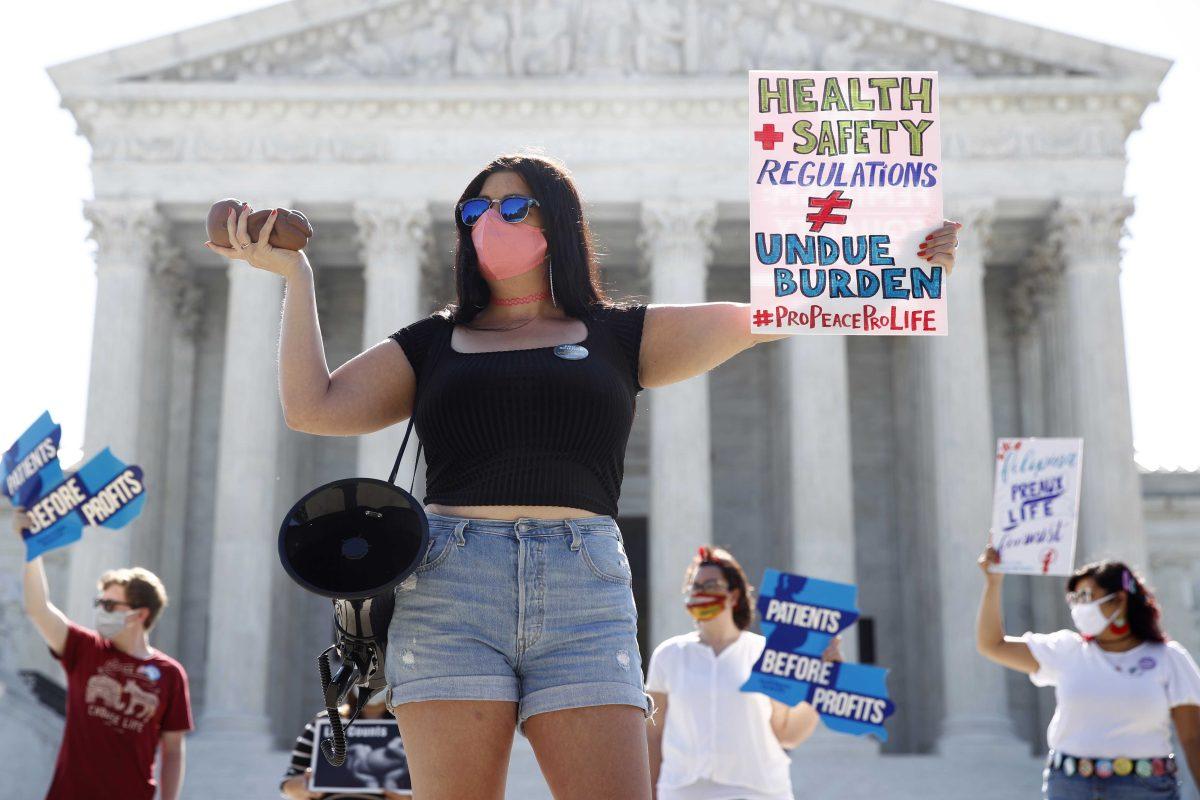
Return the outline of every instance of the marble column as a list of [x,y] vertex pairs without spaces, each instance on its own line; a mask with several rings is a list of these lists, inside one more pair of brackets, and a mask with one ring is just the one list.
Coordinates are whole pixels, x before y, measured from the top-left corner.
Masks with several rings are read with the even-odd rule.
[[[668,637],[688,630],[690,624],[680,594],[683,571],[700,545],[712,543],[712,501],[710,437],[710,409],[707,374],[651,390],[650,427],[650,643],[652,647]],[[656,303],[675,304],[702,303],[706,298],[706,280],[716,220],[715,202],[668,200],[647,202],[642,207],[640,244],[650,271],[651,300]]]
[[[856,584],[854,497],[848,383],[847,336],[796,336],[768,346],[780,348],[783,362],[781,373],[787,383],[787,405],[790,464],[788,490],[790,502],[790,568],[795,572],[831,580]],[[800,762],[832,758],[860,758],[879,754],[879,743],[866,737],[850,737],[834,733],[821,725],[804,745],[804,757]],[[841,652],[846,661],[858,662],[858,629],[854,626],[842,636]]]
[[[364,273],[363,350],[372,347],[400,328],[417,320],[421,315],[421,270],[430,242],[432,221],[425,202],[383,200],[355,204],[354,218],[357,225]],[[392,466],[406,427],[406,422],[359,438],[358,473],[364,476],[386,478]],[[406,489],[412,479],[417,442],[414,434],[409,444],[397,480]],[[424,470],[420,470],[413,492],[419,499],[424,493]]]
[[1042,340],[1038,323],[1042,305],[1041,301],[1047,288],[1043,263],[1036,255],[1018,268],[1016,280],[1009,289],[1008,307],[1015,353],[1019,428],[1023,436],[1046,436],[1047,427],[1045,401],[1046,392]]
[[1200,607],[1196,598],[1197,573],[1200,569],[1200,547],[1197,547],[1194,524],[1182,513],[1176,519],[1161,525],[1155,532],[1150,568],[1153,575],[1152,586],[1171,638],[1181,644],[1192,654],[1200,650]]
[[[91,457],[107,446],[126,463],[140,464],[146,443],[141,431],[138,401],[142,392],[147,324],[153,266],[166,243],[166,225],[153,199],[97,199],[85,202],[83,212],[92,227],[90,237],[97,243],[96,262],[97,284],[83,456]],[[87,528],[82,540],[71,546],[66,614],[83,625],[91,624],[97,577],[107,569],[131,565],[133,538],[145,520],[137,520],[117,531],[100,528]]]
[[275,499],[281,408],[277,388],[276,353],[283,283],[278,276],[253,268],[242,261],[228,263],[229,290],[213,532],[205,700],[202,725],[205,732],[255,734],[264,742],[268,731],[268,681],[281,666],[271,660],[276,647],[271,628],[271,575],[278,567],[276,544],[279,524]]
[[975,650],[974,609],[983,581],[974,562],[987,537],[992,501],[994,439],[992,425],[983,278],[993,212],[991,199],[965,199],[948,205],[948,215],[962,223],[956,269],[948,281],[949,335],[923,341],[928,362],[926,413],[932,413],[931,495],[938,577],[942,666],[943,717],[936,748],[943,753],[974,744],[1016,743],[1008,713],[1002,668],[983,659]]
[[1148,563],[1139,482],[1134,460],[1132,429],[1119,282],[1120,262],[1119,244],[1125,218],[1132,212],[1132,202],[1122,197],[1065,197],[1052,218],[1053,234],[1059,244],[1062,261],[1061,292],[1070,349],[1068,362],[1054,365],[1065,372],[1072,386],[1073,434],[1084,438],[1080,518],[1080,532],[1076,560],[1080,564],[1103,557],[1116,557],[1142,566]]
[[[847,373],[847,339],[843,336],[811,336],[797,335],[772,346],[782,347],[788,391],[790,463],[790,516],[791,568],[799,573],[847,583],[856,583],[852,464]],[[853,629],[843,637],[842,651],[847,660],[857,660],[857,632]]]
[[[1019,362],[1021,371],[1022,413],[1023,434],[1050,437],[1074,436],[1071,378],[1061,366],[1069,361],[1071,350],[1067,334],[1066,317],[1061,295],[1061,258],[1058,246],[1051,237],[1042,241],[1034,250],[1027,266],[1030,301],[1036,316],[1020,338]],[[1027,580],[1030,590],[1032,630],[1049,633],[1071,625],[1063,597],[1063,582],[1031,575]],[[1038,691],[1036,695],[1037,717],[1035,728],[1035,746],[1044,745],[1045,731],[1056,709],[1056,701],[1052,692]],[[1021,632],[1010,626],[1010,632],[1016,634]]]
[[168,414],[165,433],[166,461],[162,476],[162,506],[157,572],[168,591],[170,605],[155,627],[155,645],[179,658],[183,613],[184,581],[192,578],[186,568],[186,538],[188,497],[191,491],[192,463],[192,430],[197,338],[203,313],[204,291],[191,278],[185,264],[178,263],[179,268],[167,274],[174,322],[167,337],[170,357],[166,379],[169,384]]

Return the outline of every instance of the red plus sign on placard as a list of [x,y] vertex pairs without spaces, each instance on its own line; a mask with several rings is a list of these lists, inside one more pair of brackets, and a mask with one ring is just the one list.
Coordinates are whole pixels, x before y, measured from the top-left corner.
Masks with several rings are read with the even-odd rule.
[[764,150],[773,150],[776,144],[782,141],[784,137],[781,132],[776,131],[773,124],[765,124],[759,131],[754,133],[754,139],[759,142]]

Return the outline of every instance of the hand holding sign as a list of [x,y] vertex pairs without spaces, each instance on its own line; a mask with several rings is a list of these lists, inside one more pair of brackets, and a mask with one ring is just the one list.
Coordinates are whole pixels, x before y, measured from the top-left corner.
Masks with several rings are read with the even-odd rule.
[[841,662],[837,636],[857,620],[856,586],[820,580],[773,570],[766,570],[758,603],[766,645],[742,691],[757,691],[789,706],[804,702],[810,703],[830,730],[859,735],[872,734],[884,741],[888,737],[882,722],[896,710],[887,693],[885,668]]
[[998,551],[989,543],[976,561],[989,584],[997,584],[1003,581],[1004,572],[991,569],[1000,563],[1000,557]]

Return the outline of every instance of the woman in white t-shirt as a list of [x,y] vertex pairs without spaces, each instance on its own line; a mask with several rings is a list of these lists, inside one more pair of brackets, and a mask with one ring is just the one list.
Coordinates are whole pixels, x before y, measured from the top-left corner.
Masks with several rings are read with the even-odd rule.
[[1057,707],[1047,732],[1050,751],[1044,773],[1043,796],[1049,800],[1126,800],[1179,797],[1178,766],[1171,752],[1172,724],[1194,778],[1200,781],[1200,671],[1189,653],[1176,642],[1167,640],[1160,627],[1158,605],[1144,581],[1121,561],[1103,561],[1080,567],[1067,581],[1067,598],[1076,631],[1062,630],[1050,634],[1026,633],[1020,637],[1005,637],[1001,608],[1002,574],[987,571],[1000,557],[990,545],[978,559],[987,579],[977,619],[977,647],[982,655],[1008,668],[1027,673],[1036,686],[1056,686]]
[[[765,637],[747,630],[751,625],[754,605],[751,588],[741,567],[729,552],[703,546],[686,571],[684,590],[688,612],[695,618],[696,630],[664,641],[653,651],[645,687],[658,708],[648,727],[652,779],[656,800],[793,800],[787,750],[808,739],[818,722],[817,712],[806,702],[791,708],[762,694],[739,691],[765,647]],[[836,638],[824,653],[825,660],[841,660]]]

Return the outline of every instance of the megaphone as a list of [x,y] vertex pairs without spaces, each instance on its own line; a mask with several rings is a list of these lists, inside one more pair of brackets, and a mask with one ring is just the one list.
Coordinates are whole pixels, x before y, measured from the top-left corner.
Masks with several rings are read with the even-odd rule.
[[428,543],[428,522],[422,506],[406,491],[390,482],[368,478],[349,478],[327,483],[309,492],[295,504],[284,519],[279,536],[279,553],[284,569],[293,580],[310,592],[336,599],[367,599],[389,592],[415,568],[417,557]]
[[[428,521],[422,506],[412,495],[390,481],[350,477],[316,487],[294,504],[282,522],[278,542],[279,556],[286,573],[304,589],[332,599],[335,627],[335,643],[320,654],[318,661],[324,703],[330,718],[331,739],[321,742],[322,753],[333,766],[341,766],[346,754],[345,731],[371,696],[386,685],[384,666],[388,629],[394,607],[394,587],[415,570],[429,542]],[[338,709],[353,685],[359,686],[358,701],[348,723],[343,727]],[[331,661],[331,653],[337,657],[336,671]]]

